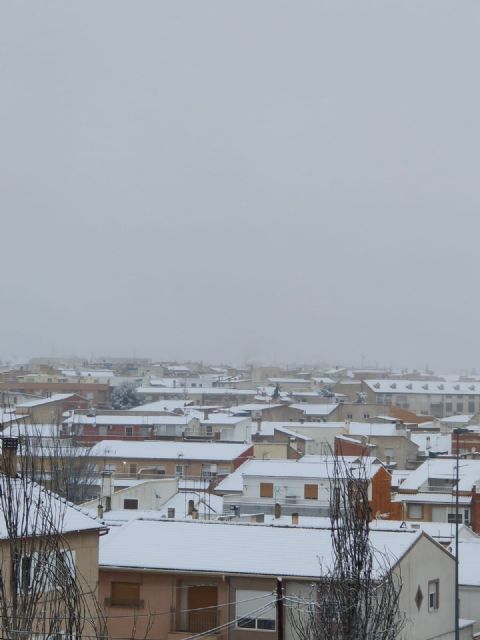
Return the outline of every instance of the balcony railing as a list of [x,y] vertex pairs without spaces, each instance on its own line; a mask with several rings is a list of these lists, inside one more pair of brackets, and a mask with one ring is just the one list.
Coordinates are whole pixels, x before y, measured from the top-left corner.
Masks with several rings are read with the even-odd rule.
[[219,626],[219,611],[215,608],[205,610],[203,611],[191,611],[186,614],[182,614],[178,615],[175,627],[175,631],[193,633],[203,633]]

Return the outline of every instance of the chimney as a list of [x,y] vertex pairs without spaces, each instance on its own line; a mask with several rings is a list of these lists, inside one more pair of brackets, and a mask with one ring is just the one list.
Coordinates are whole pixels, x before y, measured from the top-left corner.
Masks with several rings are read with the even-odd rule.
[[261,416],[259,416],[256,421],[257,423],[257,433],[260,434],[261,432],[262,419]]
[[17,451],[19,442],[17,438],[9,437],[2,437],[2,459],[3,473],[8,476],[12,477],[16,477],[17,473]]
[[204,420],[208,420],[209,418],[209,409],[206,408],[203,410]]
[[113,475],[111,471],[106,471],[104,470],[101,475],[101,500],[105,499],[105,504],[104,511],[106,512],[111,510],[111,501],[113,489]]
[[101,502],[100,501],[97,507],[97,517],[102,520],[104,512],[104,508]]
[[275,519],[280,519],[281,517],[281,505],[278,503],[276,503],[274,509],[274,515]]
[[175,517],[175,508],[168,508],[167,515],[168,518],[170,519],[174,519]]
[[298,525],[299,521],[299,514],[295,512],[296,513],[292,513],[291,520],[291,524],[294,525]]

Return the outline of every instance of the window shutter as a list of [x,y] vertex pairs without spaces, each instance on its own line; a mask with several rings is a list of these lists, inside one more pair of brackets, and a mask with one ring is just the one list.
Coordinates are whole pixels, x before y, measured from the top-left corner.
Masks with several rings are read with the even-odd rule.
[[273,496],[273,483],[260,483],[260,497],[272,498]]
[[305,484],[304,487],[304,499],[313,499],[317,500],[318,498],[318,485],[314,484]]

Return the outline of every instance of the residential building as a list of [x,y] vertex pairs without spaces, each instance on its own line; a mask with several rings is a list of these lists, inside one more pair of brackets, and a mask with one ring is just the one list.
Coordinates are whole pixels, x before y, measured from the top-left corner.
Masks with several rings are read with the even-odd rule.
[[410,472],[398,488],[398,492],[392,501],[402,504],[403,519],[414,521],[433,522],[455,522],[457,491],[460,512],[459,517],[459,523],[469,524],[475,532],[480,533],[480,495],[476,492],[480,485],[480,460],[471,460],[461,459],[458,470],[459,476],[459,483],[456,487],[456,460],[452,458],[441,459],[433,458],[427,460],[416,469]]
[[43,398],[39,398],[18,404],[16,408],[17,417],[22,419],[27,422],[42,424],[61,424],[65,413],[71,411],[87,411],[90,402],[85,398],[77,394],[59,393]]
[[480,383],[474,382],[454,382],[415,380],[383,379],[363,380],[362,391],[367,394],[368,402],[373,402],[382,405],[386,408],[395,405],[421,415],[428,415],[440,418],[457,414],[474,414],[480,412]]
[[[207,635],[209,631],[221,640],[239,640],[267,635],[274,640],[279,637],[277,617],[280,605],[284,608],[291,602],[309,597],[312,586],[332,564],[331,530],[326,529],[198,522],[178,522],[166,520],[133,520],[101,540],[99,593],[107,615],[109,635],[113,638],[124,638],[126,617],[136,614],[138,633],[142,634],[150,623],[152,637],[161,640],[181,639],[200,633]],[[448,551],[422,531],[371,531],[372,546],[385,554],[402,583],[399,605],[406,618],[406,625],[401,635],[402,640],[453,639],[454,601],[454,559]],[[283,637],[287,640],[295,638],[290,618],[284,610]],[[462,622],[462,640],[472,637],[472,623]],[[286,599],[283,605],[277,604],[276,592],[279,584]]]
[[[297,460],[251,460],[243,464],[215,487],[215,493],[224,496],[225,512],[233,511],[237,513],[275,513],[324,516],[329,516],[331,496],[331,480],[334,462],[332,456],[306,456]],[[391,500],[391,476],[381,463],[374,458],[362,458],[369,484],[368,491],[372,514],[386,514],[393,515]],[[359,467],[360,461],[359,457],[345,457],[343,461],[350,466],[353,472]]]
[[113,471],[117,475],[128,475],[133,478],[160,475],[175,477],[215,478],[228,475],[253,454],[253,449],[249,444],[209,442],[136,441],[105,440],[95,444],[90,453],[90,457],[98,466],[99,471]]
[[91,405],[100,408],[110,408],[110,386],[108,382],[101,382],[97,383],[89,382],[73,382],[68,379],[68,381],[58,382],[34,382],[24,381],[4,382],[0,383],[0,391],[15,391],[39,397],[57,394],[76,394],[83,398],[87,399]]

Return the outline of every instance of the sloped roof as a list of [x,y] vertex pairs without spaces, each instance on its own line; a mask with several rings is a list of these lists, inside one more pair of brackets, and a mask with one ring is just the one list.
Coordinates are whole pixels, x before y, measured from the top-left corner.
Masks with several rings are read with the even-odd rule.
[[18,403],[17,408],[31,408],[43,405],[61,401],[66,400],[69,398],[73,397],[78,394],[70,393],[64,394],[54,394],[50,397],[33,400],[19,404]]
[[[19,478],[11,478],[1,474],[0,479],[0,489],[2,493],[2,502],[11,499],[12,503],[19,506],[16,516],[18,524],[18,534],[26,535],[41,535],[53,529],[64,534],[74,532],[101,529],[103,525],[83,510],[62,498],[27,479]],[[0,538],[9,537],[9,531],[3,510],[0,508]],[[46,523],[47,519],[51,524]]]
[[155,460],[168,459],[217,461],[231,461],[241,456],[251,445],[234,443],[200,442],[152,441],[136,441],[104,440],[94,445],[91,450],[91,457],[151,459]]
[[[283,576],[292,576],[315,579],[332,566],[331,534],[330,530],[196,521],[188,522],[135,520],[115,530],[115,533],[100,538],[100,558],[99,563],[101,567],[117,567],[155,569],[166,571],[181,571]],[[372,545],[380,552],[388,556],[392,564],[399,560],[417,541],[424,533],[409,530],[405,531],[371,531]]]
[[430,381],[423,380],[383,379],[368,379],[363,381],[373,393],[407,394],[436,395],[480,395],[480,383],[462,382]]
[[297,404],[291,404],[290,407],[302,411],[306,415],[328,415],[340,406],[337,403],[329,404],[299,403]]
[[[253,459],[245,462],[216,486],[215,490],[220,493],[237,492],[243,492],[244,477],[285,478],[328,479],[333,473],[333,456],[315,456],[315,462],[304,462],[305,457],[298,460],[267,460]],[[366,457],[361,459],[366,463],[366,477],[371,477],[383,466],[374,458]],[[352,456],[345,456],[343,461],[353,466],[359,458]]]
[[[418,490],[429,479],[437,479],[454,480],[456,471],[456,460],[452,458],[444,459],[433,458],[426,461],[416,469],[412,471],[402,484],[399,490]],[[480,460],[467,460],[461,459],[459,467],[459,491],[470,492],[475,484],[480,481]]]

